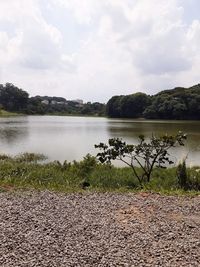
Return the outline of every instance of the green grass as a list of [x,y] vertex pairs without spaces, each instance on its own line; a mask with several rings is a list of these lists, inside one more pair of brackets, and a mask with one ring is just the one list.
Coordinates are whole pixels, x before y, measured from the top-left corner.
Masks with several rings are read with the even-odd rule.
[[[126,167],[122,168],[119,168],[107,165],[98,164],[95,158],[88,155],[80,162],[75,161],[71,163],[65,162],[62,164],[58,161],[46,163],[41,163],[45,158],[44,156],[30,153],[26,153],[15,157],[11,157],[6,155],[0,155],[0,192],[13,189],[36,189],[41,190],[46,189],[54,191],[69,192],[79,192],[85,190],[104,192],[112,191],[121,192],[130,192],[139,191],[158,192],[164,194],[200,194],[200,172],[198,167],[194,167],[187,170],[191,186],[189,187],[190,191],[184,191],[179,187],[177,177],[176,168],[162,169],[154,169],[150,183],[146,184],[141,188],[136,177],[134,177],[131,169]],[[86,182],[88,183],[89,187],[83,188]]]
[[1,109],[0,112],[0,117],[4,117],[17,116],[21,115],[22,114],[11,112],[9,112]]

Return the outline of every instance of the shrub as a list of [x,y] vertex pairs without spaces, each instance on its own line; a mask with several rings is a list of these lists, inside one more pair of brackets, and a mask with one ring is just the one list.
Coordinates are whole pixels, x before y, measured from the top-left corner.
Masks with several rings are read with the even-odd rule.
[[79,176],[86,180],[91,173],[95,168],[97,165],[97,161],[95,157],[90,155],[91,154],[87,154],[83,159],[83,160],[79,162],[75,161],[73,162],[73,166],[76,171],[77,171]]
[[180,188],[184,189],[184,190],[188,189],[188,177],[186,165],[186,159],[185,159],[180,163],[179,164],[177,168],[178,186],[179,184]]
[[[183,146],[186,138],[186,134],[179,132],[176,136],[166,135],[159,137],[152,135],[149,142],[146,142],[144,136],[139,136],[139,144],[135,145],[130,145],[118,138],[109,139],[107,144],[101,143],[98,145],[94,146],[102,151],[97,154],[98,160],[102,163],[106,163],[111,164],[111,160],[120,160],[131,168],[134,174],[137,178],[141,186],[145,182],[150,182],[152,172],[154,167],[166,168],[165,167],[166,164],[173,164],[174,162],[170,160],[168,150],[173,147],[179,145]],[[139,165],[142,171],[142,174],[139,174],[135,165]]]
[[8,155],[4,154],[0,154],[0,160],[11,160],[12,158]]
[[47,157],[46,156],[42,154],[33,153],[29,153],[25,152],[27,153],[19,154],[19,155],[15,157],[15,160],[18,162],[28,162],[26,163],[34,162],[43,161],[47,159]]
[[188,188],[191,190],[198,190],[196,191],[200,190],[200,169],[198,168],[194,168],[190,169],[190,170],[188,178]]

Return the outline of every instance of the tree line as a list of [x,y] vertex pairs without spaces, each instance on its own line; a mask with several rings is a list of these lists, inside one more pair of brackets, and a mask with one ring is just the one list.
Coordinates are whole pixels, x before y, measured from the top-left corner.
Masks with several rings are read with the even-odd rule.
[[6,83],[5,85],[0,84],[0,108],[12,112],[16,112],[33,115],[36,114],[58,114],[63,115],[68,114],[106,116],[113,118],[135,118],[158,119],[187,119],[200,120],[200,84],[187,88],[179,87],[169,90],[165,90],[151,96],[140,92],[134,94],[114,96],[110,99],[106,105],[98,102],[92,103],[90,102],[82,104],[75,101],[69,101],[62,97],[39,96],[29,97],[29,93],[10,83]]
[[38,115],[53,114],[57,114],[61,115],[68,114],[87,115],[91,115],[100,116],[105,115],[105,104],[97,102],[93,103],[89,102],[82,104],[75,101],[69,101],[62,97],[39,96],[29,97],[29,93],[25,91],[10,83],[4,84],[6,85],[0,84],[0,108],[10,112],[15,112],[32,115],[40,114]]
[[158,119],[189,119],[200,120],[200,84],[188,88],[178,87],[173,89],[167,90],[162,91],[155,95],[151,96],[144,93],[138,93],[127,95],[114,96],[109,100],[107,104],[106,109],[107,116],[115,118],[135,118]]

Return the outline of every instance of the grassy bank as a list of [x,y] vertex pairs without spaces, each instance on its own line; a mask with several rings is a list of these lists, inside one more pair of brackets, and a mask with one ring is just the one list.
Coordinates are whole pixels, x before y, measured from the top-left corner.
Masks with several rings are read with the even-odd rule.
[[[75,161],[71,163],[65,162],[62,164],[58,161],[47,163],[40,163],[45,158],[41,155],[29,154],[27,153],[16,157],[12,157],[5,155],[0,155],[0,190],[14,189],[19,188],[28,189],[32,188],[41,190],[44,189],[67,192],[87,190],[104,191],[135,191],[139,190],[170,193],[185,193],[185,191],[180,188],[177,177],[176,168],[164,169],[155,169],[150,183],[146,184],[141,188],[133,174],[130,168],[119,168],[107,165],[97,164],[95,157],[87,156],[80,162]],[[194,167],[187,170],[189,179],[192,186],[189,193],[194,192],[198,194],[200,191],[200,168]]]
[[22,115],[22,114],[11,112],[6,111],[4,110],[0,110],[0,117],[4,117],[17,116]]

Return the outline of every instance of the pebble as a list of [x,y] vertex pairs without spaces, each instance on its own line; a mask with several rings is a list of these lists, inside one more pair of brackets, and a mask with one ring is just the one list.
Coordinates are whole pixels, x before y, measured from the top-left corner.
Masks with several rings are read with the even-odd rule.
[[163,266],[184,267],[189,266],[200,267],[200,197],[186,197],[164,196],[157,194],[135,194],[129,193],[125,194],[113,193],[82,193],[65,194],[46,191],[40,192],[31,191],[23,192],[0,192],[0,266],[5,267],[73,267],[89,267],[140,266]]

